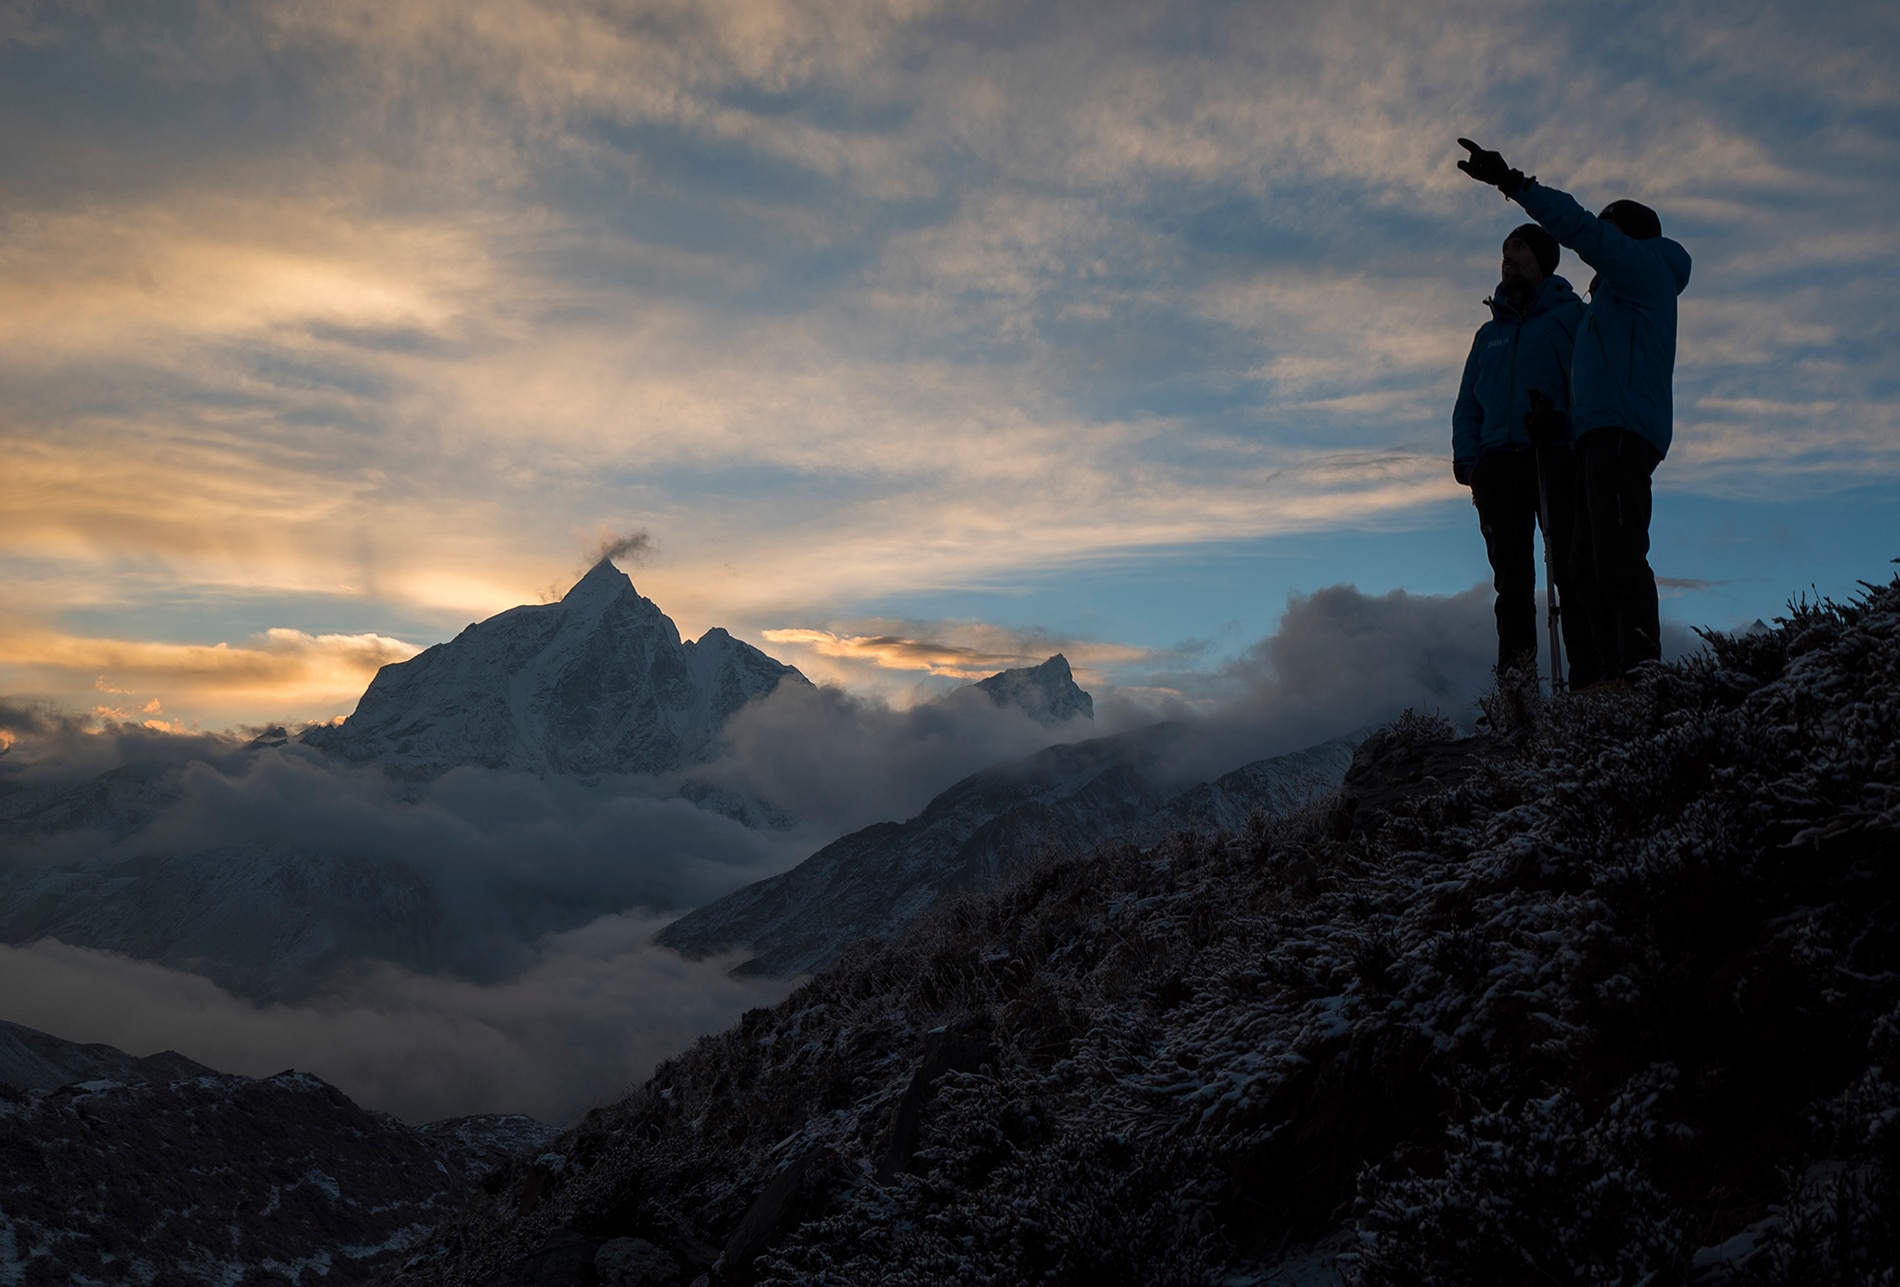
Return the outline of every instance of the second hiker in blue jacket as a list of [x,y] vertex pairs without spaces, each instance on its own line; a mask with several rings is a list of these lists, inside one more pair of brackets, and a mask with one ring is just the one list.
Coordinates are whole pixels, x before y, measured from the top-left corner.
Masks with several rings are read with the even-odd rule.
[[[1540,506],[1539,460],[1526,426],[1534,388],[1561,409],[1570,405],[1572,355],[1584,306],[1567,280],[1554,274],[1561,255],[1558,243],[1536,224],[1525,224],[1504,238],[1499,286],[1486,303],[1493,316],[1476,332],[1452,415],[1453,469],[1457,481],[1470,485],[1494,578],[1499,669],[1536,665],[1538,638],[1534,538]],[[1545,533],[1560,593],[1568,598],[1569,535],[1573,523],[1568,425],[1561,418],[1543,454],[1545,491],[1551,507],[1550,530]],[[1579,614],[1576,624],[1564,617],[1564,640],[1572,683],[1590,683],[1595,677],[1588,631]]]
[[1669,449],[1673,434],[1672,386],[1677,337],[1677,298],[1690,281],[1691,259],[1681,244],[1662,236],[1659,216],[1642,203],[1619,199],[1594,216],[1567,194],[1509,167],[1500,155],[1461,138],[1470,155],[1458,167],[1521,205],[1546,231],[1597,271],[1575,348],[1571,413],[1578,483],[1571,580],[1589,622],[1604,678],[1619,677],[1635,664],[1660,657],[1658,596],[1648,557],[1652,474]]

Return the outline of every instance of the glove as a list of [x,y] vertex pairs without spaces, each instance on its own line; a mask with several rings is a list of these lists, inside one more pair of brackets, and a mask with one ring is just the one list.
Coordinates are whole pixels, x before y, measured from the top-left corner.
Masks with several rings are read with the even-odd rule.
[[1453,466],[1454,480],[1460,485],[1471,486],[1472,465],[1468,462],[1455,461]]
[[1456,166],[1475,180],[1498,187],[1506,198],[1514,197],[1527,180],[1521,170],[1512,169],[1498,152],[1484,150],[1471,140],[1461,137],[1457,142],[1471,154],[1468,159],[1458,161]]
[[1543,445],[1553,443],[1563,437],[1566,426],[1566,418],[1549,397],[1534,387],[1528,390],[1530,407],[1524,418],[1524,427],[1533,445]]

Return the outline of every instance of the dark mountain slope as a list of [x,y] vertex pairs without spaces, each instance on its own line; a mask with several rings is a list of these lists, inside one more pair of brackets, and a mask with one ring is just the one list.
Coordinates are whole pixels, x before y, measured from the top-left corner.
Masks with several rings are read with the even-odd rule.
[[1269,1269],[1364,1283],[1877,1283],[1900,1259],[1900,581],[1849,605],[1800,605],[1772,632],[1712,640],[1708,654],[1546,707],[1509,692],[1490,699],[1491,736],[1449,745],[1449,728],[1413,716],[1365,744],[1337,808],[1229,833],[1048,861],[1004,890],[945,903],[890,948],[860,949],[786,999],[661,1067],[648,1084],[558,1140],[559,1164],[524,1164],[391,1276],[398,1283],[1190,1283],[1270,1281]]
[[182,765],[175,761],[147,761],[120,766],[83,782],[25,785],[0,773],[0,845],[78,831],[95,831],[102,842],[116,840],[147,824],[181,796]]
[[656,941],[695,959],[743,946],[756,954],[738,968],[743,973],[783,977],[832,965],[850,943],[867,936],[890,937],[944,895],[985,886],[1034,862],[1041,851],[1078,851],[1116,837],[1155,838],[1178,826],[1245,820],[1253,811],[1284,812],[1336,786],[1360,737],[1356,735],[1248,765],[1184,792],[1162,782],[1156,765],[1191,730],[1184,724],[1166,723],[1100,738],[1048,747],[1030,756],[969,775],[934,798],[918,816],[902,823],[882,822],[840,838],[789,871],[755,883],[682,916],[661,933]]
[[546,1145],[553,1129],[523,1116],[468,1116],[414,1129],[385,1114],[363,1110],[318,1078],[290,1071],[263,1080],[215,1072],[172,1052],[137,1058],[107,1045],[80,1045],[19,1025],[0,1025],[0,1265],[0,1284],[244,1284],[250,1287],[362,1282],[419,1240],[505,1159]]
[[170,1050],[139,1058],[104,1043],[72,1043],[17,1023],[0,1021],[0,1081],[20,1089],[54,1089],[80,1081],[102,1079],[128,1082],[175,1080],[210,1074],[212,1070]]

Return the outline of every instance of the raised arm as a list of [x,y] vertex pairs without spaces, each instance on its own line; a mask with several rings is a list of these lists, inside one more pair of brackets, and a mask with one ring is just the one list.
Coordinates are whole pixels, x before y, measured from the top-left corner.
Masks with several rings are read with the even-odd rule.
[[1608,280],[1619,285],[1635,284],[1631,279],[1645,276],[1650,259],[1638,242],[1621,231],[1616,225],[1587,210],[1567,192],[1539,183],[1534,176],[1525,180],[1512,197],[1548,232]]
[[[1470,139],[1461,138],[1457,141],[1470,155],[1456,166],[1475,180],[1497,187],[1506,198],[1516,201],[1562,245],[1570,249],[1620,291],[1637,297],[1646,291],[1678,293],[1682,286],[1666,271],[1658,272],[1653,253],[1610,221],[1588,211],[1570,195],[1510,166],[1498,152],[1486,150]],[[1681,277],[1687,279],[1686,260]]]

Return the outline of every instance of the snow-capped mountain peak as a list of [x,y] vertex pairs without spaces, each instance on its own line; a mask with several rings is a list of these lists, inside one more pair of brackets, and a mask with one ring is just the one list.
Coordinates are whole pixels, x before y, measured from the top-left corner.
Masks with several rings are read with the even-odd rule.
[[603,558],[589,569],[561,598],[561,604],[578,606],[594,600],[611,598],[629,592],[637,595],[637,591],[628,575],[622,571],[609,559]]
[[806,682],[799,672],[715,627],[696,641],[682,641],[676,625],[609,560],[602,559],[556,603],[517,607],[470,626],[453,640],[379,671],[348,721],[307,731],[303,741],[354,760],[377,762],[404,776],[430,777],[462,764],[596,777],[604,774],[669,772],[711,758],[726,720],[747,702],[771,693],[783,679]]

